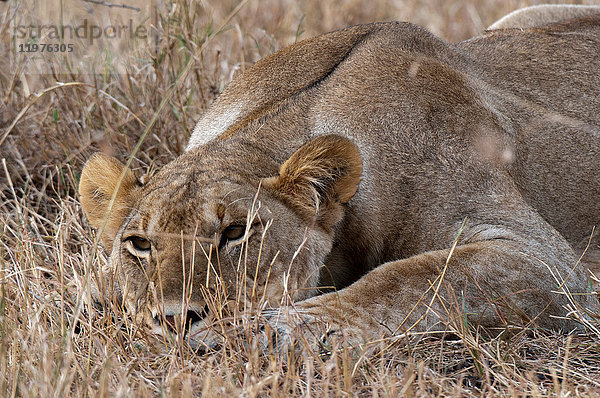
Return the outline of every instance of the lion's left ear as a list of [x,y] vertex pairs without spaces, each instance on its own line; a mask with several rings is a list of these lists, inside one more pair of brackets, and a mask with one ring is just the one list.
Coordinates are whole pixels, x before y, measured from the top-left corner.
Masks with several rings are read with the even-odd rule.
[[[101,153],[95,153],[86,163],[82,172],[79,187],[80,200],[84,211],[91,225],[96,229],[104,229],[101,236],[106,249],[110,252],[113,241],[118,231],[135,202],[135,198],[140,186],[132,171],[116,159]],[[114,201],[111,207],[111,201],[114,194]]]
[[357,148],[349,139],[335,135],[325,135],[312,140],[302,146],[281,166],[279,176],[269,178],[263,181],[263,187],[272,191],[281,196],[298,211],[308,221],[316,220],[324,229],[329,230],[342,219],[344,210],[342,205],[350,200],[357,190],[362,170],[362,160]]

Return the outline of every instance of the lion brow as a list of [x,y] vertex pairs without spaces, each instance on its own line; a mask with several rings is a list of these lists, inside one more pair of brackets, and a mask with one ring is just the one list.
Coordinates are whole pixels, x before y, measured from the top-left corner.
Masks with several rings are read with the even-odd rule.
[[222,196],[221,201],[224,201],[227,197],[228,196],[233,193],[241,189],[240,187],[236,187],[230,190]]
[[[208,243],[215,243],[215,237],[205,237],[192,234],[172,233],[164,232],[160,232],[160,233],[153,234],[160,237],[175,238],[179,238],[183,240],[190,241],[196,241]],[[135,233],[139,231],[133,230],[131,231],[125,231]]]
[[242,201],[246,200],[249,201],[253,200],[253,197],[249,197],[251,196],[247,197],[242,197],[232,201],[226,205],[229,206],[227,207],[231,206],[236,203]]

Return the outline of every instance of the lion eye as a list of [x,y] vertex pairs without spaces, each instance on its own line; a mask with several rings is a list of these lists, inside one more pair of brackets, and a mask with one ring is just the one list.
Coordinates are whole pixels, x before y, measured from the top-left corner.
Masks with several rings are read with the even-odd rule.
[[150,241],[144,238],[137,236],[132,236],[125,239],[130,242],[131,242],[131,244],[136,251],[141,252],[146,252],[150,250],[151,249],[151,245]]
[[220,242],[219,246],[222,247],[226,245],[228,241],[232,241],[237,240],[243,237],[245,233],[246,226],[242,225],[231,225],[226,227],[222,233]]

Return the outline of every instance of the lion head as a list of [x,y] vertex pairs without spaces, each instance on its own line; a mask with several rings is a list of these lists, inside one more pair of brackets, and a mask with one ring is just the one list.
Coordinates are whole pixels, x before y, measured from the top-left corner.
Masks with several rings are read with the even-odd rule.
[[303,145],[279,166],[268,154],[261,155],[240,143],[215,142],[188,152],[164,167],[145,184],[141,184],[130,170],[114,158],[98,152],[88,160],[82,173],[79,189],[83,209],[93,227],[99,231],[104,247],[110,254],[108,272],[93,289],[96,299],[104,296],[120,300],[130,313],[143,318],[159,334],[164,328],[163,318],[172,323],[182,318],[188,329],[188,340],[192,343],[214,309],[208,304],[218,296],[225,302],[259,300],[269,306],[278,306],[286,296],[298,301],[315,294],[321,265],[332,247],[336,226],[343,217],[344,205],[356,192],[362,171],[361,158],[356,147],[350,140],[337,136],[321,136]]

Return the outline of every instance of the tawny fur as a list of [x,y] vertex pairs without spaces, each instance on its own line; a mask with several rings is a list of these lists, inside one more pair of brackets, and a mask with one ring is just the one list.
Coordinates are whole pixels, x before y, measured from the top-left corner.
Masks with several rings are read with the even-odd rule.
[[[128,169],[124,169],[123,165],[116,159],[100,153],[96,153],[88,160],[80,178],[79,191],[81,203],[91,224],[98,228],[103,228],[102,238],[106,248],[110,250],[115,236],[120,228],[124,218],[129,214],[138,184],[133,172]],[[110,209],[109,207],[114,194],[114,201]]]
[[[268,305],[277,307],[287,292],[298,302],[293,307],[308,330],[325,320],[335,332],[375,339],[409,330],[446,330],[470,324],[493,328],[530,325],[566,330],[581,326],[568,315],[573,305],[586,308],[593,304],[587,270],[599,268],[599,238],[591,233],[600,220],[600,16],[522,29],[497,29],[458,44],[448,44],[418,26],[405,23],[383,23],[357,26],[307,40],[265,58],[236,79],[206,113],[191,136],[188,151],[162,169],[140,188],[127,177],[117,196],[128,200],[131,211],[124,211],[125,202],[110,213],[105,246],[112,247],[111,264],[121,286],[127,284],[131,294],[124,293],[130,310],[171,315],[182,310],[183,285],[190,296],[189,310],[202,311],[218,280],[234,290],[242,281],[252,287],[245,292],[265,292]],[[82,205],[93,226],[100,227],[107,196],[94,197],[94,192],[113,192],[117,175],[113,161],[96,156],[85,166],[81,189]],[[125,240],[134,234],[152,242],[151,254],[140,259]],[[223,239],[226,228],[245,224],[248,232],[238,239]],[[291,333],[293,315],[280,315],[275,321],[280,331]],[[247,268],[241,277],[238,261],[243,245]],[[335,287],[338,291],[317,295],[322,286]],[[212,267],[206,258],[212,247]],[[219,267],[213,265],[218,249]],[[191,331],[202,328],[199,320]]]
[[548,24],[566,21],[572,19],[593,16],[600,13],[600,6],[586,5],[543,4],[528,7],[517,10],[505,16],[488,27],[488,29],[526,29],[534,27],[541,27]]

